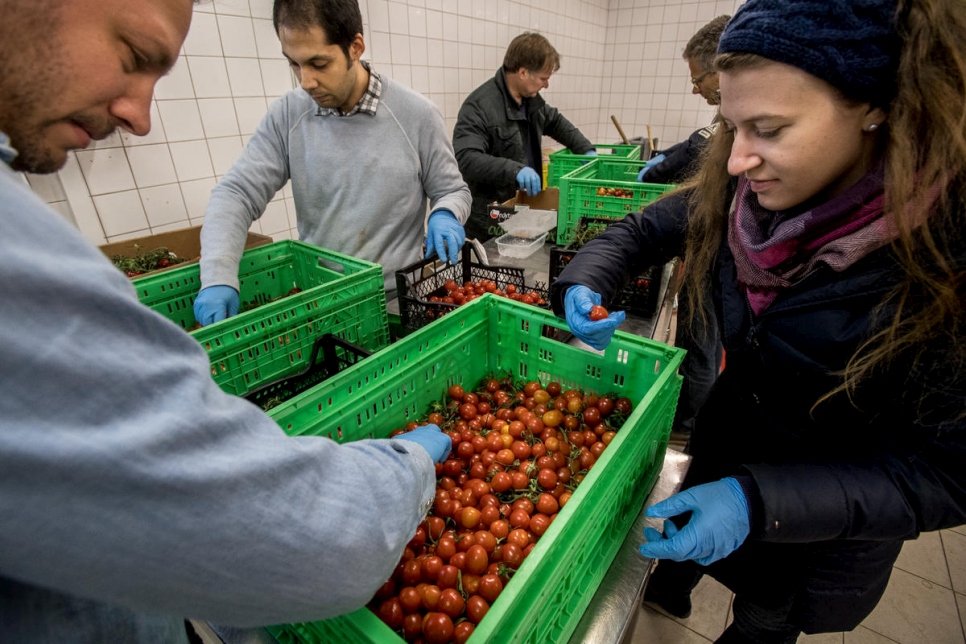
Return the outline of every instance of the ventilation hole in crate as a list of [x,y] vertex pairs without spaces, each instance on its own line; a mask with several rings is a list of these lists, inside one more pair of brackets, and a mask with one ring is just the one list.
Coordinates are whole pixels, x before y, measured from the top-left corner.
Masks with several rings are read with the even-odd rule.
[[519,364],[518,373],[519,377],[524,378],[528,377],[527,376],[527,365],[522,363]]
[[617,356],[617,360],[619,363],[626,364],[629,356],[629,352],[625,349],[619,349]]
[[529,344],[525,342],[521,342],[520,345],[520,352],[524,354],[527,354],[529,350]]
[[656,374],[660,373],[661,368],[661,364],[660,360],[655,360],[654,374],[655,373]]
[[625,380],[623,375],[619,374],[615,374],[614,380],[614,384],[619,387],[623,387],[624,385]]

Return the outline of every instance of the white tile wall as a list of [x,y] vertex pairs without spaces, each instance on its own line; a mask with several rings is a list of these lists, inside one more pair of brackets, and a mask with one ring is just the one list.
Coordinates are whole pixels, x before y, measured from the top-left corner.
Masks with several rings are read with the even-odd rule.
[[[686,42],[697,29],[717,15],[734,12],[741,0],[397,0],[359,0],[365,26],[366,57],[379,71],[424,93],[439,107],[451,132],[464,96],[495,73],[511,38],[525,30],[538,30],[548,37],[562,55],[561,68],[543,95],[596,143],[614,143],[620,137],[610,118],[614,114],[628,136],[646,136],[648,124],[659,146],[672,144],[710,121],[713,110],[691,92],[687,66],[680,56]],[[272,0],[214,0],[196,6],[192,26],[176,67],[158,84],[152,107],[152,132],[141,138],[123,132],[71,156],[66,167],[55,177],[26,177],[33,189],[98,244],[202,222],[210,190],[232,164],[273,100],[296,85],[285,61],[271,23]],[[255,230],[280,239],[297,238],[290,190],[286,189],[270,205]],[[560,147],[547,138],[546,147]]]

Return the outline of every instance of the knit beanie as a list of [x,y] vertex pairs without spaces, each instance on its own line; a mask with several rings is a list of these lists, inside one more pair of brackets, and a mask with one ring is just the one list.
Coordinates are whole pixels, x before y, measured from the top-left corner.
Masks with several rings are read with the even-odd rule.
[[886,106],[895,94],[895,82],[901,44],[894,25],[898,0],[748,0],[729,21],[719,41],[718,53],[743,52],[757,54],[771,60],[796,67],[827,82],[842,91],[846,96],[879,106]]

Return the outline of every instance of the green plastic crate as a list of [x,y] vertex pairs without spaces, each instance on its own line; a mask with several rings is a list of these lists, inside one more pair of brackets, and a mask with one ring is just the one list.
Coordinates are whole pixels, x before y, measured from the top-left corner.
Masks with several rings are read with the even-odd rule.
[[[211,362],[212,376],[225,392],[242,396],[272,381],[302,371],[309,366],[314,342],[327,332],[374,353],[389,344],[388,321],[382,270],[379,265],[290,239],[244,251],[239,267],[240,301],[267,303],[197,330],[192,306],[201,284],[198,263],[132,281],[141,302],[186,329],[208,352]],[[301,292],[287,295],[293,287],[302,288]]]
[[[549,161],[546,184],[547,187],[559,187],[561,178],[566,174],[578,168],[587,161],[596,158],[575,154],[566,148],[549,154]],[[641,160],[641,146],[626,144],[594,144],[598,154],[598,158],[617,158]]]
[[[322,435],[341,442],[385,436],[408,421],[424,417],[433,401],[442,400],[449,385],[475,386],[491,373],[506,372],[521,380],[559,381],[563,386],[601,393],[616,392],[631,399],[635,406],[630,417],[475,630],[470,643],[564,642],[573,633],[657,478],[662,465],[681,383],[677,371],[685,351],[647,339],[618,331],[603,355],[554,340],[557,330],[567,330],[565,322],[546,311],[488,294],[463,306],[269,412],[273,418],[289,435]],[[273,626],[268,629],[281,642],[324,643],[338,642],[402,644],[403,640],[365,607],[351,614],[317,622]]]
[[[573,240],[577,224],[581,217],[602,217],[619,219],[631,212],[636,212],[665,193],[674,189],[675,185],[641,183],[636,180],[642,166],[639,160],[600,157],[562,176],[560,183],[560,195],[558,207],[556,244],[567,245]],[[621,191],[624,196],[600,194],[601,189],[606,190]]]

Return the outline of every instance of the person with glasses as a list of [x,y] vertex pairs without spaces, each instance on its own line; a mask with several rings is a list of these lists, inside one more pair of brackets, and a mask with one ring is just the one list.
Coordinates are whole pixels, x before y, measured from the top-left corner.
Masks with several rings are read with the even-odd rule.
[[[689,441],[697,413],[707,398],[721,368],[723,353],[712,310],[706,306],[703,315],[697,317],[695,324],[678,324],[673,344],[688,351],[679,370],[684,378],[679,402],[672,425],[672,445],[681,445],[684,452],[689,452]],[[683,57],[689,67],[694,94],[699,94],[712,106],[718,105],[718,78],[713,66],[719,38],[731,16],[721,15],[708,23],[694,34],[685,47]],[[717,125],[713,123],[696,131],[686,140],[675,145],[659,154],[642,169],[640,180],[656,183],[677,183],[695,168],[699,156]],[[684,288],[678,292],[678,320],[690,319],[690,298]]]
[[[684,48],[683,57],[689,68],[693,94],[699,95],[707,101],[708,105],[718,106],[718,77],[713,65],[719,38],[731,16],[721,15],[708,23],[695,33]],[[695,168],[697,158],[715,129],[715,122],[695,131],[689,138],[670,147],[660,151],[645,164],[638,176],[638,181],[652,183],[679,183]]]

